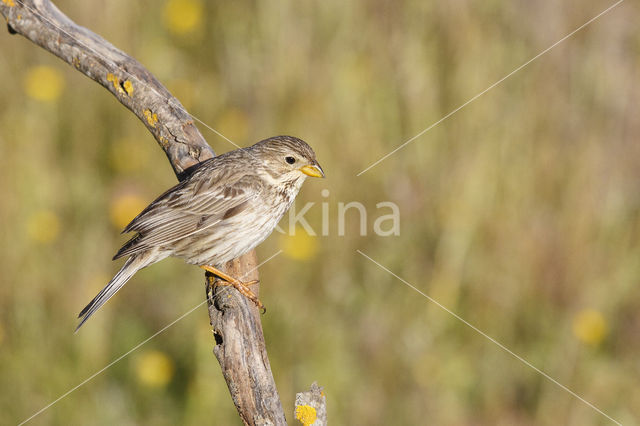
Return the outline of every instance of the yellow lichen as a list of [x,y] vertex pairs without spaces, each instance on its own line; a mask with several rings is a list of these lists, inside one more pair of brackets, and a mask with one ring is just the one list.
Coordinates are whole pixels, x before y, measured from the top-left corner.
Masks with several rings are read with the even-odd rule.
[[296,407],[295,417],[305,426],[311,425],[315,422],[317,418],[317,414],[315,408],[308,405],[302,405]]
[[14,7],[16,5],[14,0],[2,0],[3,3],[10,7]]
[[113,84],[114,88],[118,93],[122,94],[126,93],[120,85],[120,81],[118,77],[111,73],[107,73],[107,81],[111,82]]
[[73,57],[72,62],[73,66],[77,68],[81,67],[80,66],[80,62],[78,57]]
[[112,73],[108,73],[107,76],[107,81],[112,82],[114,86],[114,87],[118,87],[118,83],[119,79]]
[[128,80],[126,80],[123,84],[124,89],[129,96],[131,96],[133,92],[133,84]]
[[155,128],[155,124],[158,122],[158,118],[156,113],[152,113],[149,109],[145,109],[143,113],[149,125],[153,128]]
[[161,135],[159,139],[162,147],[166,147],[168,144],[168,139],[162,136]]

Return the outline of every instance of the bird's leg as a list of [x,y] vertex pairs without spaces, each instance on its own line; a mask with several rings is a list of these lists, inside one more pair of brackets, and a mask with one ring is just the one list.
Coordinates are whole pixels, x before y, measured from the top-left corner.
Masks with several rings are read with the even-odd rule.
[[200,267],[206,271],[222,279],[224,284],[222,285],[230,285],[237,289],[239,292],[253,302],[260,309],[264,312],[266,311],[265,307],[255,294],[251,290],[248,286],[256,284],[260,281],[258,280],[254,280],[244,283],[237,279],[209,265],[201,265]]

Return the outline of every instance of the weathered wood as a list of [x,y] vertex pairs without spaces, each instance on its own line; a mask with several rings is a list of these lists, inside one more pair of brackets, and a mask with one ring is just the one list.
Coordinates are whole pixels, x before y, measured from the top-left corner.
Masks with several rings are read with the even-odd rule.
[[301,392],[296,394],[294,417],[305,426],[327,426],[327,419],[326,398],[322,388],[315,382],[313,382],[309,391]]
[[[10,34],[20,34],[63,60],[107,89],[142,121],[164,150],[178,178],[184,177],[188,168],[216,155],[193,123],[192,118],[176,98],[141,64],[94,33],[74,23],[48,0],[0,0],[0,13],[5,17]],[[213,289],[214,296],[209,296],[209,311],[211,323],[216,333],[215,354],[219,361],[233,400],[243,421],[249,425],[285,424],[285,418],[270,368],[258,311],[254,304],[234,290],[220,286]],[[245,280],[258,279],[255,251],[227,264],[226,272]],[[258,293],[257,285],[252,289]]]
[[[214,290],[207,292],[209,313],[216,343],[214,352],[220,363],[233,401],[245,424],[254,425],[286,425],[285,415],[272,377],[260,320],[260,315],[254,304],[226,285],[215,285],[213,276],[208,275],[209,288]],[[258,279],[257,266],[257,259],[254,252],[227,264],[227,272],[243,281]],[[252,286],[252,290],[259,295],[257,286]],[[244,389],[253,389],[253,394],[248,394]],[[238,357],[239,352],[245,357]]]

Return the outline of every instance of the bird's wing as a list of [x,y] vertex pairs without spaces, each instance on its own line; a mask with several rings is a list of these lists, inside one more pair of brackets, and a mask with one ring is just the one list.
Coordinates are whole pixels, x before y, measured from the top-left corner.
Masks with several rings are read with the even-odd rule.
[[114,259],[140,252],[155,246],[161,246],[205,230],[239,213],[249,205],[251,200],[258,196],[262,189],[261,181],[250,175],[223,175],[214,171],[208,175],[196,174],[166,192],[153,202],[126,227],[124,232],[139,232],[119,250]]

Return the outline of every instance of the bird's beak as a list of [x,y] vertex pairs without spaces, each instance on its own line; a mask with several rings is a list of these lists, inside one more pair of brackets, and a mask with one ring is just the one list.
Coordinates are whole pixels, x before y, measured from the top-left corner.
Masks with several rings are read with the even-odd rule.
[[314,162],[313,164],[307,165],[304,166],[300,168],[300,171],[305,174],[312,177],[320,177],[324,179],[325,175],[322,169],[318,163]]

